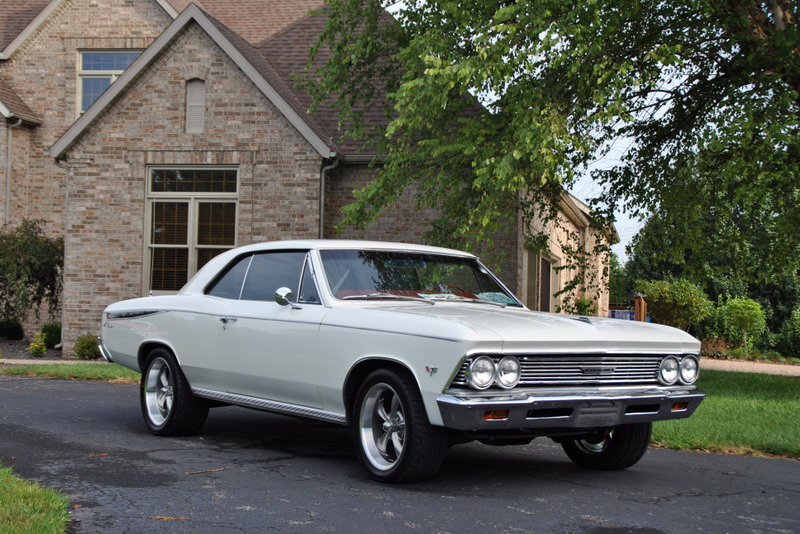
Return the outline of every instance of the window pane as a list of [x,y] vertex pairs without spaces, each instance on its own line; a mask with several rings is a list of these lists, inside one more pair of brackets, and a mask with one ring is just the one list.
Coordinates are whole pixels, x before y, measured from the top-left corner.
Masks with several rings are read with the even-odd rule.
[[199,270],[209,261],[213,258],[222,253],[231,249],[225,248],[215,248],[211,249],[205,248],[198,248],[196,252],[197,270]]
[[113,71],[123,71],[129,67],[139,56],[141,52],[85,52],[81,54],[82,60],[82,70]]
[[243,281],[249,267],[252,256],[248,256],[241,259],[218,280],[214,284],[207,294],[218,297],[232,299],[239,299],[240,294]]
[[297,300],[301,303],[319,304],[320,300],[313,278],[311,270],[307,259],[303,275],[300,292]]
[[235,238],[235,229],[236,205],[232,203],[208,202],[199,203],[198,232],[198,236],[197,241],[198,245],[212,245],[233,246]]
[[241,299],[246,300],[271,301],[274,297],[275,291],[282,287],[289,287],[295,294],[298,289],[302,267],[307,252],[284,252],[280,253],[259,254],[254,256],[244,284]]
[[155,291],[177,291],[185,284],[188,279],[188,249],[156,248],[152,250],[152,262],[151,289]]
[[153,204],[153,217],[151,243],[158,245],[186,245],[188,237],[188,211],[189,207],[188,203],[182,202],[157,202]]
[[82,78],[83,85],[82,94],[82,105],[81,110],[86,111],[91,105],[111,84],[111,77],[91,77],[91,78]]
[[236,193],[236,169],[193,169],[151,169],[151,192],[202,192],[225,193]]

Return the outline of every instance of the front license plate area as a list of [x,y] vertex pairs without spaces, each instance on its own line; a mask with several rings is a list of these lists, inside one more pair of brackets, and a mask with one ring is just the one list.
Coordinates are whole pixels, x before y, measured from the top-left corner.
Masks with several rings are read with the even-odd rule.
[[575,416],[575,422],[577,426],[584,427],[592,427],[615,426],[620,420],[620,405],[613,401],[599,401],[589,403],[579,408]]

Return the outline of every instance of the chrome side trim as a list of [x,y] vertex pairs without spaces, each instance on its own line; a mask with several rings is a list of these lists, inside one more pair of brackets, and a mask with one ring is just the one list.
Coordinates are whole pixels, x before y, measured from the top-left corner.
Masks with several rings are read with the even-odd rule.
[[192,393],[197,396],[230,404],[266,411],[321,420],[333,423],[345,425],[347,421],[345,416],[310,407],[302,406],[235,394],[200,388],[193,388]]

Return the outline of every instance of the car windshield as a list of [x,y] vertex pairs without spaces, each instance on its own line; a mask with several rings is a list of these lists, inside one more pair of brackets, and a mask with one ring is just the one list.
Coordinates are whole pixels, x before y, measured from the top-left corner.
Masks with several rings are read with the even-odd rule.
[[513,306],[521,306],[519,302],[501,286],[491,274],[475,259],[435,254],[377,250],[321,250],[320,254],[329,287],[336,298],[344,300],[361,299],[388,299],[467,300],[481,301]]

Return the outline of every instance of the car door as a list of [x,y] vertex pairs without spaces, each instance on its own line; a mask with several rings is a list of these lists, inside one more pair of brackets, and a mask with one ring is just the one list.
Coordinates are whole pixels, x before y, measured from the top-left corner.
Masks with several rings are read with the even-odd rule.
[[[230,393],[311,407],[322,407],[316,384],[315,362],[320,324],[327,310],[321,303],[308,265],[306,251],[277,251],[254,254],[249,263],[238,299],[230,299],[218,321],[217,356],[224,361],[226,378],[225,390]],[[289,288],[294,296],[292,305],[279,305],[274,297],[277,290],[284,287]]]

